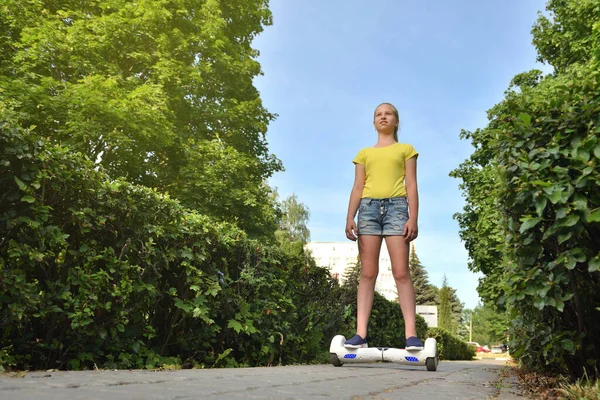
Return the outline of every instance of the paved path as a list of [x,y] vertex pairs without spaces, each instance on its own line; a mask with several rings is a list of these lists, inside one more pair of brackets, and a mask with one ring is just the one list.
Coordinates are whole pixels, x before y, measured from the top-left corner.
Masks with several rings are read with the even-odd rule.
[[104,400],[161,399],[177,400],[206,399],[344,399],[352,400],[367,399],[494,399],[505,400],[520,399],[514,377],[506,376],[505,361],[493,360],[478,360],[470,362],[441,361],[436,372],[428,372],[425,368],[386,363],[368,364],[347,364],[338,368],[328,365],[227,369],[163,371],[123,371],[35,372],[24,374],[0,374],[0,400],[43,399],[100,399]]

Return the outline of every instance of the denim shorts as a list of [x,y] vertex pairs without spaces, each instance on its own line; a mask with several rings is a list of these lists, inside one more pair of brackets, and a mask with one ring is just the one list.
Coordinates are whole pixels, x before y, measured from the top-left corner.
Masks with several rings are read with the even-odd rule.
[[357,230],[359,235],[376,235],[383,236],[402,235],[405,225],[408,220],[408,203],[406,197],[395,197],[393,198],[384,198],[380,199],[370,198],[362,198],[359,203]]

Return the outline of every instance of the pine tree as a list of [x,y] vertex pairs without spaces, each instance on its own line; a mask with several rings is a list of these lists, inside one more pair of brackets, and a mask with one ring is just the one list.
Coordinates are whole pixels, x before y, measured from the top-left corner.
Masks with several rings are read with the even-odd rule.
[[416,305],[436,305],[436,300],[438,291],[436,287],[430,284],[427,272],[417,256],[414,245],[412,244],[409,260],[409,267],[415,291],[416,301]]
[[446,276],[444,274],[444,278],[442,287],[439,291],[439,299],[440,303],[438,307],[438,327],[444,329],[448,330],[450,332],[454,332],[453,327],[452,311],[451,296],[451,289],[448,285]]
[[359,282],[361,273],[361,266],[360,257],[357,257],[357,260],[355,264],[350,266],[346,268],[342,275],[343,281],[343,285],[349,287],[356,288]]
[[[361,266],[360,257],[358,257],[355,263],[348,266],[344,271],[342,275],[342,287],[341,296],[340,300],[342,304],[356,304],[356,299],[358,288],[361,272]],[[354,312],[357,310],[353,307]]]
[[466,329],[463,322],[463,317],[462,313],[464,306],[460,301],[456,293],[456,289],[448,286],[449,298],[451,313],[452,324],[452,328],[451,332],[459,336],[463,335],[465,333]]

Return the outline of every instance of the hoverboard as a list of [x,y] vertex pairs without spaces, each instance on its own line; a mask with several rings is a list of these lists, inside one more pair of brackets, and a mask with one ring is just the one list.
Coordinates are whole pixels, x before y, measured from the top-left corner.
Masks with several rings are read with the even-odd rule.
[[432,338],[425,339],[423,350],[411,351],[404,349],[386,347],[360,348],[354,349],[344,347],[345,337],[341,335],[336,335],[332,340],[330,347],[330,361],[334,366],[339,367],[346,363],[390,362],[406,365],[425,366],[428,371],[436,371],[439,362],[436,339]]

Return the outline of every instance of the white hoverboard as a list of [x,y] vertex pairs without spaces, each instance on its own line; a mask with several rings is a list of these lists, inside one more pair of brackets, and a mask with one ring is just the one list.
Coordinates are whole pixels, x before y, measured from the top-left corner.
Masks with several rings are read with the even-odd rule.
[[432,338],[425,339],[424,349],[419,351],[409,351],[404,349],[380,347],[352,349],[344,347],[345,337],[341,335],[336,335],[332,340],[330,347],[330,361],[334,366],[339,367],[346,363],[364,363],[381,361],[409,365],[426,366],[428,371],[436,371],[439,361],[438,356],[436,339]]

